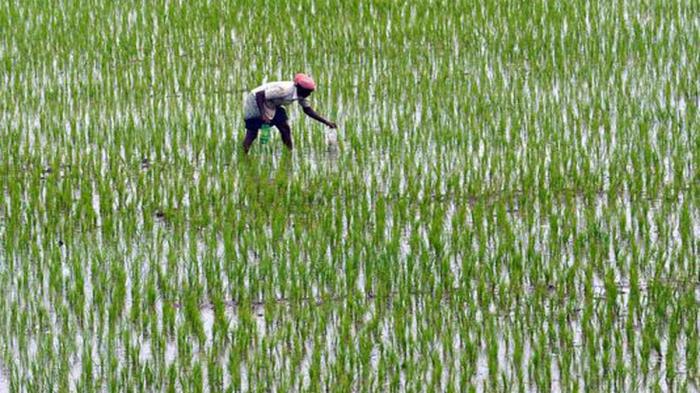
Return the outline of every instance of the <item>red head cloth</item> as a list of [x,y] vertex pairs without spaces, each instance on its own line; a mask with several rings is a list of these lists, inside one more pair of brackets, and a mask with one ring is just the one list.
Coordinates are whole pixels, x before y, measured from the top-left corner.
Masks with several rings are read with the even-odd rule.
[[316,86],[315,82],[314,81],[311,77],[307,75],[302,73],[299,73],[295,75],[294,79],[294,83],[303,88],[309,90],[315,90]]

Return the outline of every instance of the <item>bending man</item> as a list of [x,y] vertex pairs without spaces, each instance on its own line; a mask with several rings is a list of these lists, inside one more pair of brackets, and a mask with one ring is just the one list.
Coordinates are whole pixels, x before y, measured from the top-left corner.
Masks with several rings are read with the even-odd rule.
[[246,135],[243,144],[244,153],[248,152],[253,142],[257,138],[260,127],[264,124],[273,124],[279,131],[283,142],[290,151],[293,147],[290,128],[286,111],[284,107],[295,101],[299,103],[306,115],[332,128],[337,128],[336,124],[324,118],[315,112],[306,98],[315,90],[316,86],[312,78],[304,74],[297,74],[292,81],[269,82],[258,87],[247,94],[244,102]]

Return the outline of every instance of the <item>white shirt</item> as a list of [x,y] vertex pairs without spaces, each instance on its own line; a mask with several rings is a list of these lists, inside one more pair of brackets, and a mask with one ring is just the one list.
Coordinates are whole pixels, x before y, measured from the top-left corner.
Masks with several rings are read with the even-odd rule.
[[244,100],[245,119],[258,118],[261,116],[255,97],[256,93],[263,91],[265,92],[264,112],[269,119],[273,118],[276,112],[277,107],[288,105],[297,100],[302,108],[310,107],[309,101],[305,98],[298,96],[295,84],[291,81],[280,81],[278,82],[270,82],[262,85],[254,89],[250,92],[246,93]]

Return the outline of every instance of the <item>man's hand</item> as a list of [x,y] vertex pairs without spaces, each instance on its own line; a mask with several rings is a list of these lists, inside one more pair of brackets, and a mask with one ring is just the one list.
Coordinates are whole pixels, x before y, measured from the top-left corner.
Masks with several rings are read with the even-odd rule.
[[267,118],[265,114],[265,92],[264,90],[256,93],[255,97],[259,112],[261,115],[261,120],[265,123],[270,123],[270,119]]
[[309,106],[305,106],[303,109],[304,113],[315,120],[324,124],[330,128],[335,129],[337,128],[337,124],[333,122],[326,119],[318,114]]

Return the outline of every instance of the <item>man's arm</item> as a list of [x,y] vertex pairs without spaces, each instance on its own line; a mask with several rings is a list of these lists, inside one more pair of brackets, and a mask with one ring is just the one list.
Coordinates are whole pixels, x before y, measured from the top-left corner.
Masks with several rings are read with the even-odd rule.
[[304,106],[303,109],[304,113],[315,120],[320,122],[324,124],[333,129],[337,128],[337,125],[335,123],[328,120],[324,118],[317,113],[309,106]]
[[264,90],[257,92],[255,96],[256,102],[257,105],[263,122],[268,122],[272,119],[268,119],[265,114],[265,108],[264,104],[266,99]]

